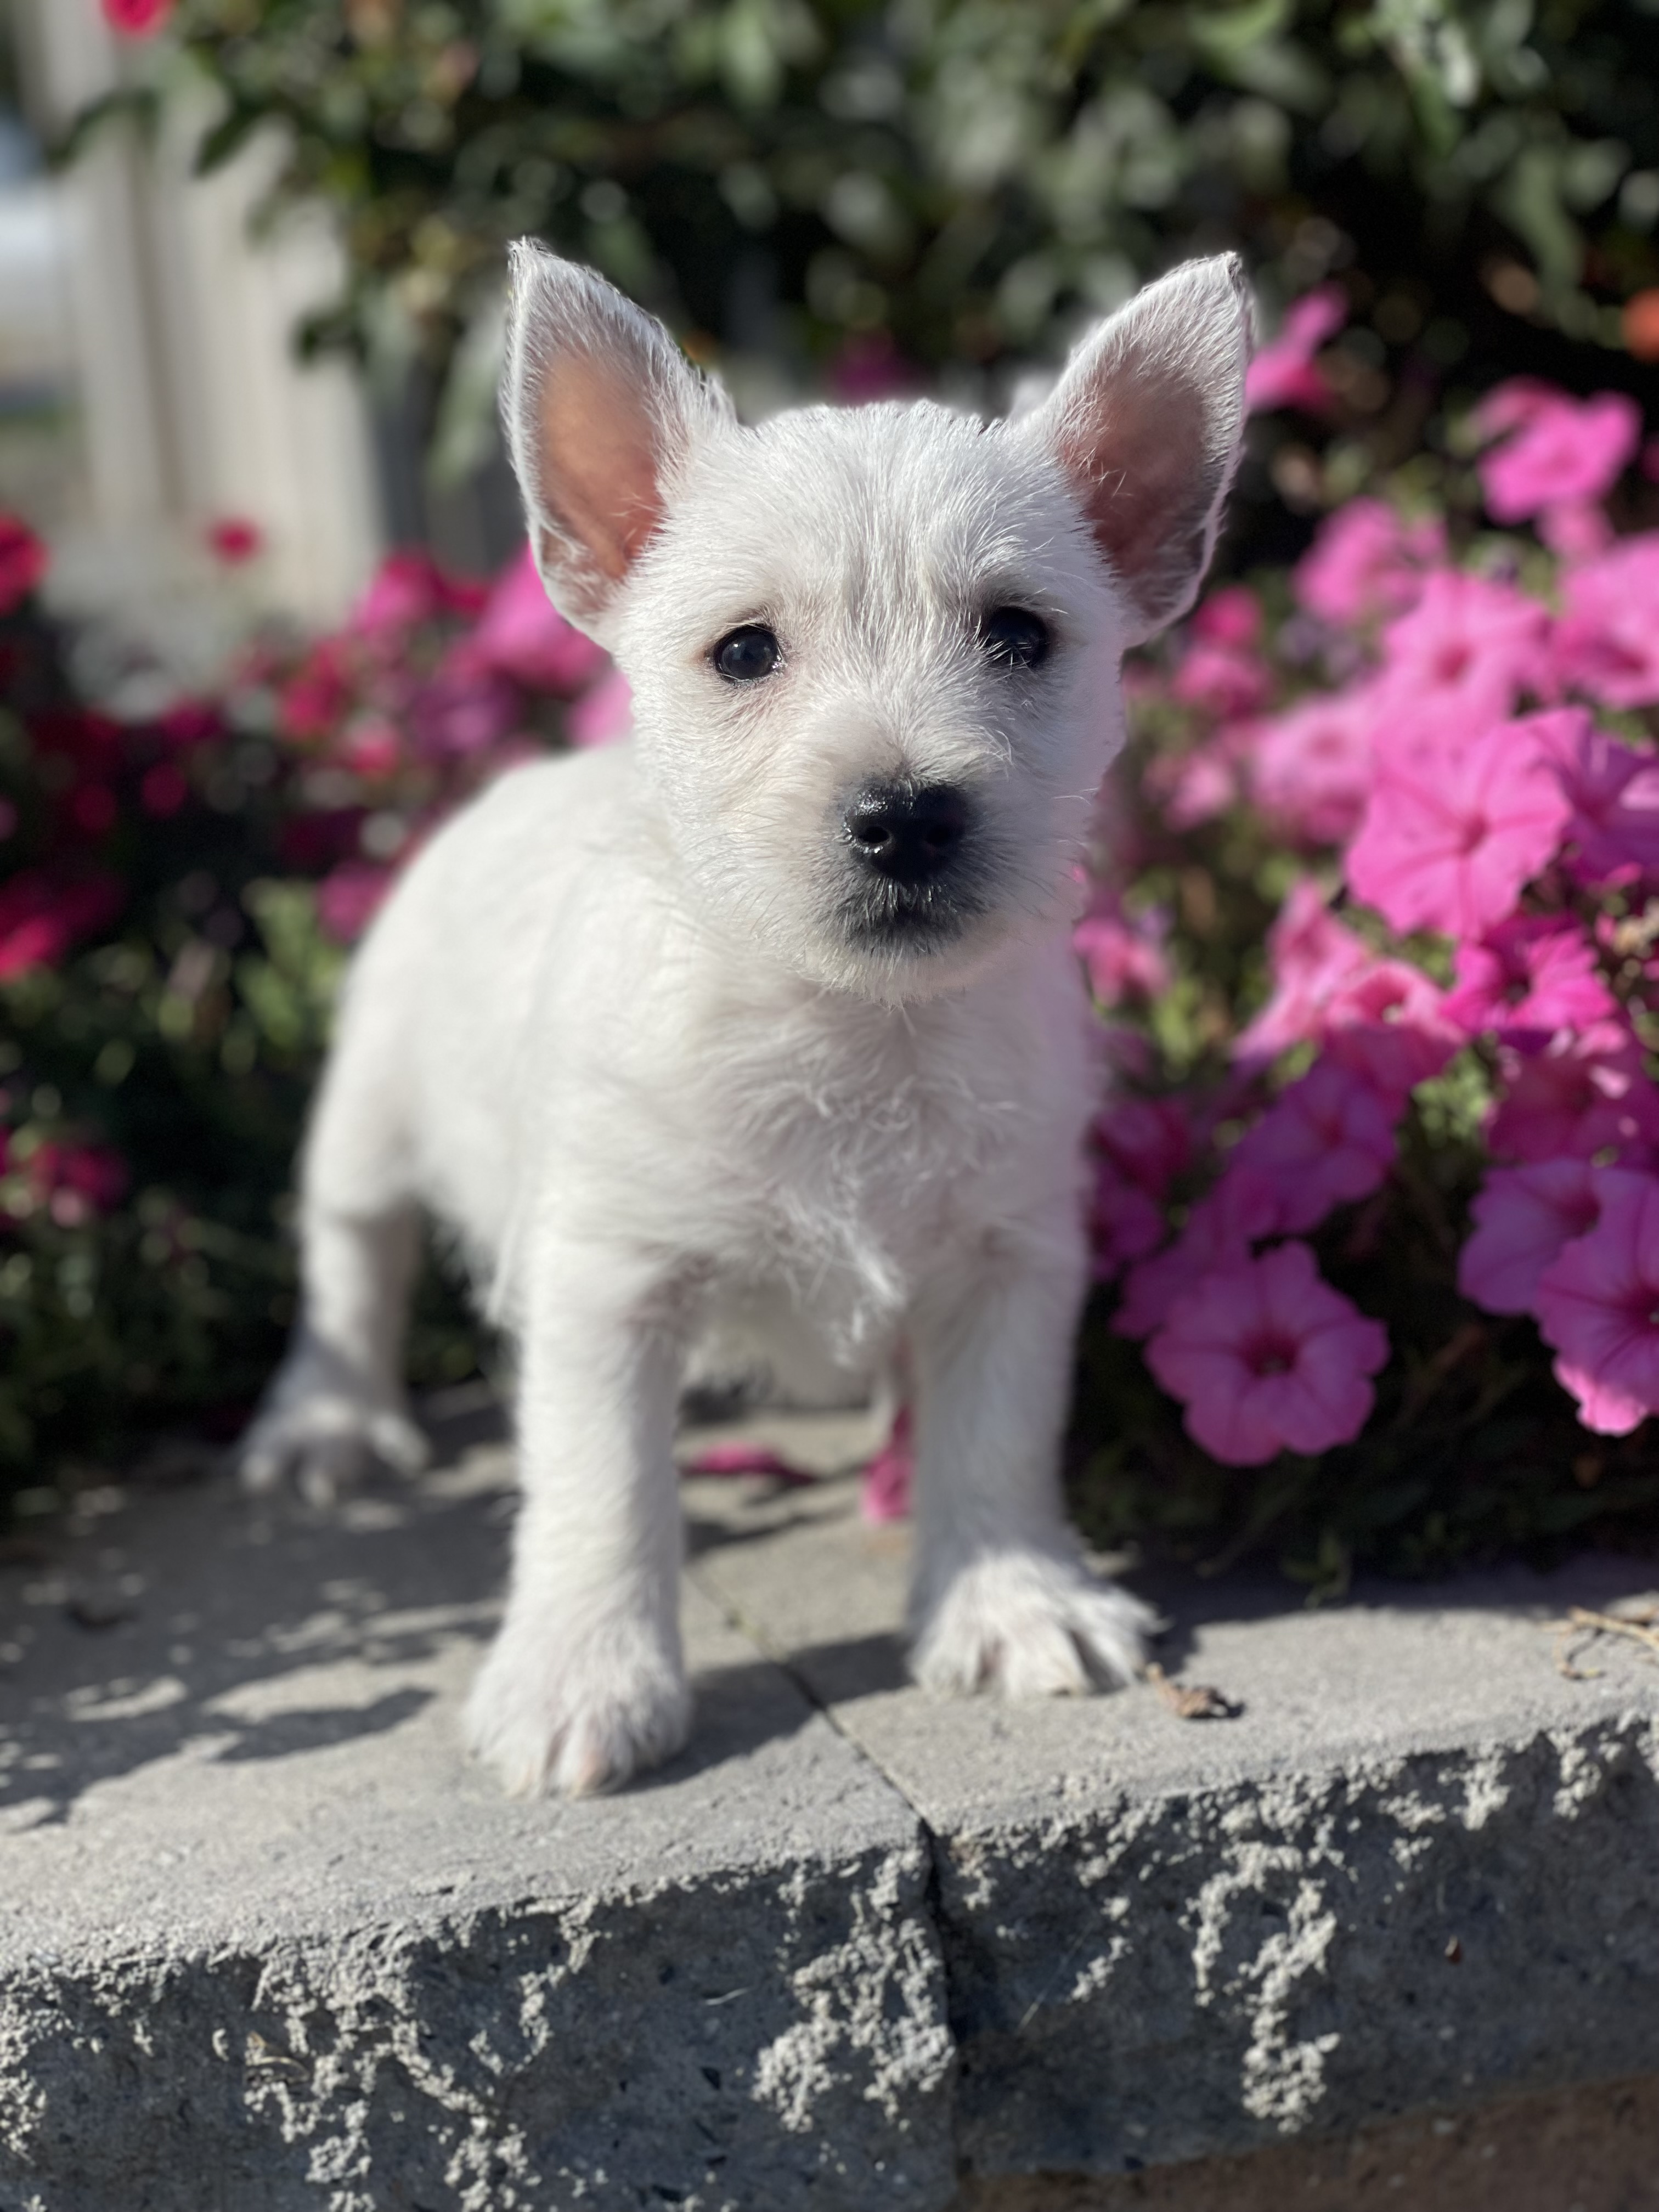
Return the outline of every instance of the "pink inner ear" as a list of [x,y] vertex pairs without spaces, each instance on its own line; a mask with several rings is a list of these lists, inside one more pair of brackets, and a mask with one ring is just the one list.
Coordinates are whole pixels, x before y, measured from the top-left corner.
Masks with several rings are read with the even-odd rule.
[[566,536],[585,550],[595,568],[611,582],[620,581],[662,518],[662,506],[658,484],[658,443],[655,428],[635,389],[591,356],[573,353],[550,364],[540,397],[541,447],[538,455],[540,503]]
[[1060,458],[1076,487],[1097,544],[1115,573],[1139,602],[1156,598],[1162,571],[1189,554],[1191,536],[1201,532],[1206,517],[1205,411],[1193,388],[1166,380],[1150,387],[1125,380],[1063,424],[1057,443]]

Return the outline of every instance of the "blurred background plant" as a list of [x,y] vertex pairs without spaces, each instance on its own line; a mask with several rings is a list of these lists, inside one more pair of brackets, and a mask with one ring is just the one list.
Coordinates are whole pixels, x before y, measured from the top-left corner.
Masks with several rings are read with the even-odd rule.
[[1449,371],[1478,389],[1501,374],[1534,373],[1570,388],[1631,383],[1659,353],[1659,14],[1639,0],[180,0],[143,11],[170,40],[80,126],[156,104],[187,67],[216,95],[197,158],[211,169],[273,120],[285,135],[270,204],[322,198],[336,211],[348,255],[343,286],[306,325],[306,344],[349,348],[401,387],[439,471],[476,465],[489,444],[504,242],[532,232],[602,269],[760,400],[822,380],[848,398],[925,382],[994,401],[1030,362],[1056,360],[1080,325],[1181,255],[1232,244],[1247,252],[1270,316],[1323,280],[1339,283],[1351,313],[1327,358],[1321,403],[1261,444],[1241,534],[1266,548],[1279,509],[1319,504],[1318,453],[1340,478],[1411,450]]

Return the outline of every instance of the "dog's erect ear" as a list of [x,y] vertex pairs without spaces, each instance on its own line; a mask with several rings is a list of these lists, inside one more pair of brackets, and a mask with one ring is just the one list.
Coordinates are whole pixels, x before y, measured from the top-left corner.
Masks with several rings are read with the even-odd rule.
[[1244,412],[1244,380],[1251,349],[1251,309],[1241,261],[1229,255],[1184,264],[1145,290],[1080,343],[1050,398],[1018,424],[1017,435],[1042,440],[1058,458],[1083,508],[1095,542],[1130,603],[1133,642],[1151,635],[1190,606],[1211,554],[1237,460]]
[[567,617],[605,643],[617,591],[662,518],[677,473],[699,440],[733,419],[724,395],[687,364],[667,331],[596,274],[522,240],[511,251],[511,299],[502,408],[509,448],[524,499],[535,556],[549,594]]

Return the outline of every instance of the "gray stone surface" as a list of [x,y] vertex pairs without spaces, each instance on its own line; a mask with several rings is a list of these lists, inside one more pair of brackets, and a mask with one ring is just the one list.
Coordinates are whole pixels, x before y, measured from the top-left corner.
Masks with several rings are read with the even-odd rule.
[[[503,1455],[478,1448],[412,1490],[386,1490],[324,1522],[292,1508],[256,1512],[216,1484],[106,1508],[44,1565],[0,1569],[0,2212],[544,2212],[682,2203],[693,2212],[943,2211],[963,2172],[1113,2172],[1659,2067],[1659,1666],[1634,1646],[1603,1640],[1592,1680],[1564,1679],[1545,1622],[1571,1601],[1607,1603],[1658,1578],[1652,1568],[1591,1560],[1547,1585],[1520,1573],[1308,1613],[1282,1585],[1172,1585],[1164,1665],[1243,1703],[1236,1720],[1184,1723],[1152,1690],[1021,1709],[932,1700],[905,1684],[899,1642],[906,1537],[860,1526],[848,1480],[782,1492],[763,1481],[692,1481],[686,1616],[700,1706],[691,1751],[636,1790],[582,1806],[509,1804],[460,1755],[456,1707],[498,1599],[510,1499]],[[821,1466],[857,1456],[856,1423],[816,1432]]]
[[953,2032],[958,2042],[957,2148],[975,2172],[1113,2171],[1212,2154],[1309,2130],[1342,2130],[1383,2115],[1659,2067],[1659,1666],[1637,1645],[1604,1638],[1583,1662],[1595,1679],[1565,1679],[1547,1625],[1570,1604],[1608,1605],[1654,1583],[1655,1565],[1589,1559],[1547,1581],[1520,1570],[1420,1591],[1364,1592],[1342,1607],[1303,1610],[1282,1585],[1139,1585],[1173,1617],[1162,1661],[1169,1673],[1216,1685],[1243,1709],[1231,1721],[1182,1722],[1147,1685],[1106,1699],[1018,1709],[929,1699],[903,1685],[895,1638],[905,1578],[902,1540],[865,1530],[830,1487],[778,1501],[708,1500],[737,1541],[706,1539],[696,1571],[906,1796],[933,1835]]
[[368,2212],[561,2207],[936,2205],[951,2193],[948,2037],[923,1832],[905,1804],[695,1588],[686,1603],[701,1717],[693,1750],[630,1795],[577,1805],[508,1803],[460,1754],[455,1711],[499,1591],[507,1499],[504,1455],[492,1453],[402,1494],[361,1500],[331,1526],[288,1510],[257,1514],[218,1486],[141,1504],[76,1543],[63,1571],[7,1572],[0,1594],[0,2208],[8,2212]]

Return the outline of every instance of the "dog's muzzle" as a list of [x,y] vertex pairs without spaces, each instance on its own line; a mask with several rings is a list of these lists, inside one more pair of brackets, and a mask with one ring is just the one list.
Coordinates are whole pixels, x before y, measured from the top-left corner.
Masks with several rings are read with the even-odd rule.
[[971,894],[975,813],[968,796],[946,784],[892,783],[866,786],[854,795],[843,813],[841,829],[853,882],[842,910],[850,937],[860,945],[888,948],[911,944],[920,949],[957,935],[971,916],[983,910],[983,900]]

